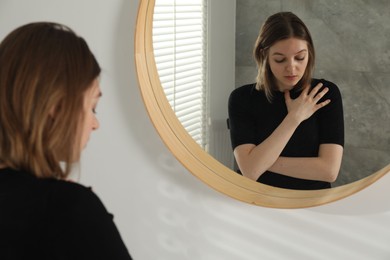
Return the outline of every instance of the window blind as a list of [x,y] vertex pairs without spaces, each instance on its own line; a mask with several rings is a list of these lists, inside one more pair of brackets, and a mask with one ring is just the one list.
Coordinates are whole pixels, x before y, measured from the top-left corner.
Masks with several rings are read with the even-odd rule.
[[176,115],[184,127],[199,145],[205,148],[207,127],[206,120],[206,53],[206,25],[207,19],[206,10],[206,0],[156,0],[155,4],[153,20],[153,45],[155,58],[158,72],[162,86],[170,104]]

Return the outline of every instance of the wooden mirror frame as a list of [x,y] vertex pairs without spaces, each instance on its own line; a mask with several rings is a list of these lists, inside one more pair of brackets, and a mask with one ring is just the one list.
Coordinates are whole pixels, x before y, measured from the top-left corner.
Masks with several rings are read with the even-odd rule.
[[363,189],[376,181],[390,171],[390,164],[369,176],[360,180],[338,187],[322,190],[293,190],[277,188],[259,183],[244,177],[229,169],[204,151],[190,136],[178,120],[166,97],[159,78],[154,58],[152,38],[152,26],[155,0],[140,0],[135,33],[135,62],[141,94],[150,118],[154,126],[165,144],[177,159],[194,175],[217,191],[244,202],[261,206],[275,208],[301,208],[317,206],[335,201],[351,195]]

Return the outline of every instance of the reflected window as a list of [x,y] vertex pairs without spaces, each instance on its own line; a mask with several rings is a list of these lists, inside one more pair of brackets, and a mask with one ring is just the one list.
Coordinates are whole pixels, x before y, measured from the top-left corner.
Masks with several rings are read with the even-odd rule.
[[156,0],[153,19],[153,45],[156,64],[161,83],[170,104],[176,115],[184,127],[198,144],[205,148],[207,147],[207,98],[207,68],[206,70],[207,48],[207,0]]

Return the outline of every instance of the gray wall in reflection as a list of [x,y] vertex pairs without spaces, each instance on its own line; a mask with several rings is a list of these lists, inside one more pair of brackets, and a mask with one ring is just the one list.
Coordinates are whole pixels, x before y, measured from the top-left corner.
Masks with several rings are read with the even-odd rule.
[[368,1],[349,1],[339,0],[331,1],[309,0],[277,1],[237,0],[236,13],[236,87],[249,83],[253,83],[256,75],[256,66],[251,56],[254,43],[261,25],[269,15],[281,11],[291,11],[298,15],[307,25],[313,37],[316,53],[316,64],[315,77],[329,80],[339,86],[343,98],[345,117],[345,147],[342,167],[339,177],[334,186],[345,184],[362,178],[382,168],[390,162],[390,17],[387,12],[390,8],[390,2],[385,0]]

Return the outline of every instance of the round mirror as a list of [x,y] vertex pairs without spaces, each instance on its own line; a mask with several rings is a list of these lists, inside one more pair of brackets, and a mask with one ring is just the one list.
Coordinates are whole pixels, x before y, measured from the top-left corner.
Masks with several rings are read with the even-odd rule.
[[358,181],[345,185],[327,190],[305,191],[300,191],[280,189],[254,182],[235,173],[203,150],[199,145],[183,127],[173,111],[161,86],[161,82],[157,72],[152,39],[152,30],[154,6],[154,1],[141,0],[140,4],[137,23],[135,50],[137,71],[141,90],[146,107],[157,130],[166,144],[181,163],[191,172],[213,188],[232,197],[246,202],[269,207],[291,208],[315,206],[336,200],[354,193],[372,183],[389,171],[390,166],[385,167],[373,174]]

